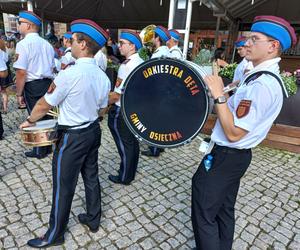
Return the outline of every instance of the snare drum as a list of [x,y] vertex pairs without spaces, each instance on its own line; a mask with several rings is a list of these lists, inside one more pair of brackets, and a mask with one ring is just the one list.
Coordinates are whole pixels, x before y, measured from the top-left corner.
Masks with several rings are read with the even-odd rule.
[[51,145],[56,142],[57,138],[53,138],[55,137],[55,127],[57,123],[57,120],[51,119],[49,120],[44,120],[36,122],[35,126],[23,128],[21,131],[21,137],[24,144],[24,145],[29,146],[46,146]]
[[207,118],[209,111],[209,102],[208,91],[202,77],[207,73],[189,62],[167,58],[163,59],[152,59],[143,63],[133,70],[124,83],[124,90],[121,101],[122,114],[127,125],[132,132],[139,140],[144,141],[150,145],[158,147],[175,147],[190,142],[199,132],[203,126]]

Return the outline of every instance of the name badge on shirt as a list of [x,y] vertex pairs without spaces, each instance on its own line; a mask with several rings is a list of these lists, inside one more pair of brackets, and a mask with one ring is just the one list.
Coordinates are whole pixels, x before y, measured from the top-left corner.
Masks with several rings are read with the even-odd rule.
[[249,113],[252,101],[250,100],[241,100],[237,108],[236,113],[237,117],[240,118],[244,117]]

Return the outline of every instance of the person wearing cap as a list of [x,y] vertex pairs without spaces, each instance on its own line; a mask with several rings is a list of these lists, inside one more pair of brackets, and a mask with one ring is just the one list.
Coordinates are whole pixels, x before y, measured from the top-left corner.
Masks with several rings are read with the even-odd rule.
[[237,51],[241,58],[243,58],[241,62],[240,62],[235,70],[234,74],[233,83],[237,84],[242,81],[242,80],[247,73],[248,72],[253,68],[252,62],[248,61],[245,57],[247,48],[245,46],[246,41],[246,37],[241,36],[235,43],[235,44]]
[[124,85],[124,83],[131,72],[139,65],[143,62],[137,51],[143,46],[140,38],[138,34],[129,30],[125,30],[120,33],[119,46],[120,53],[127,59],[120,65],[114,91],[110,93],[109,102],[112,105],[109,111],[108,121],[108,125],[117,147],[121,160],[118,175],[109,175],[109,180],[115,183],[129,185],[134,180],[137,168],[139,157],[139,143],[137,139],[128,128],[121,112],[121,104],[120,99]]
[[64,54],[61,58],[60,60],[61,62],[61,69],[63,70],[69,66],[69,65],[73,65],[75,63],[75,59],[72,55],[71,51],[72,41],[72,33],[70,32],[66,32],[63,36],[63,46],[66,48]]
[[80,19],[71,22],[72,40],[72,55],[76,60],[75,65],[59,72],[49,88],[48,92],[36,104],[31,114],[24,123],[20,124],[20,128],[33,126],[36,121],[50,110],[51,107],[59,106],[58,125],[58,139],[55,150],[53,154],[52,166],[53,174],[53,197],[49,223],[49,228],[42,238],[36,238],[28,241],[28,246],[39,248],[62,244],[64,241],[64,234],[67,228],[72,202],[79,174],[81,173],[85,188],[86,200],[86,213],[77,215],[80,223],[88,227],[91,232],[96,232],[99,228],[101,213],[101,199],[100,186],[98,176],[98,151],[101,139],[101,132],[98,119],[98,111],[107,107],[110,87],[110,82],[107,76],[97,65],[93,57],[100,48],[105,45],[108,36],[104,30],[93,21],[85,19]]
[[[41,20],[35,13],[28,11],[23,11],[19,13],[19,26],[18,28],[20,32],[24,37],[24,39],[17,43],[16,50],[16,60],[13,65],[16,70],[16,94],[19,107],[26,105],[28,113],[30,115],[35,104],[47,91],[53,79],[53,71],[55,67],[54,56],[54,49],[47,41],[40,37],[38,33],[41,26]],[[26,157],[35,157],[40,159],[46,157],[51,151],[51,146],[44,147],[34,147],[32,151],[25,152]],[[49,119],[48,117],[44,117],[44,119]]]
[[[165,27],[161,26],[156,26],[154,32],[154,44],[156,49],[155,50],[151,57],[151,59],[155,58],[166,57],[172,57],[169,49],[166,45],[167,43],[171,38],[171,36],[169,32]],[[164,150],[164,149],[151,146],[150,147],[149,145],[148,150],[145,150],[140,153],[145,156],[155,157],[159,157],[160,153],[165,151]]]
[[180,35],[178,31],[174,29],[170,29],[169,32],[171,37],[172,38],[167,41],[167,45],[169,49],[171,57],[174,58],[179,59],[183,59],[183,54],[180,48],[178,46],[180,38],[181,39]]
[[166,45],[167,43],[171,38],[169,31],[164,27],[162,26],[156,26],[154,32],[154,42],[155,50],[152,55],[151,58],[151,59],[155,58],[164,57],[171,57],[169,49]]
[[273,16],[260,16],[255,18],[251,29],[251,33],[246,42],[246,59],[252,62],[254,67],[243,80],[236,92],[228,99],[224,96],[222,79],[217,76],[208,76],[204,79],[214,99],[218,119],[211,135],[211,139],[215,144],[211,152],[203,158],[192,180],[192,222],[196,244],[196,249],[212,250],[219,249],[230,250],[232,246],[235,221],[234,208],[241,179],[250,165],[252,156],[251,149],[263,141],[277,116],[280,112],[283,102],[283,98],[286,94],[279,75],[279,68],[280,54],[294,44],[296,40],[295,32],[288,22],[281,18]]

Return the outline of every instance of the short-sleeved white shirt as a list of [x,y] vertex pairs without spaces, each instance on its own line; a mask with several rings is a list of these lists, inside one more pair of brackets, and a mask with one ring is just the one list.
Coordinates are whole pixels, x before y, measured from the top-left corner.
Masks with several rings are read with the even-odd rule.
[[[211,139],[219,145],[224,146],[241,149],[248,149],[257,146],[266,136],[274,121],[280,112],[283,104],[283,94],[280,83],[272,75],[264,74],[259,77],[249,82],[247,85],[242,83],[234,95],[229,98],[227,104],[234,117],[234,125],[241,128],[249,132],[237,142],[230,142],[227,138],[218,119],[212,133]],[[268,60],[262,63],[249,72],[249,75],[257,71],[267,70],[279,75],[279,64],[280,58],[276,58],[274,59]],[[238,106],[242,100],[246,100],[251,101],[250,109],[248,114],[241,118],[237,118],[236,111]]]
[[[234,75],[233,82],[238,80],[239,81],[241,82],[244,78],[245,76],[245,72],[253,69],[253,64],[245,58],[242,58],[244,59],[240,62],[235,70]],[[247,74],[248,76],[248,73]]]
[[0,48],[0,60],[2,60],[6,63],[8,62],[9,56],[8,58],[8,53],[4,51],[3,52]]
[[156,58],[163,57],[161,56],[167,57],[171,57],[171,55],[168,47],[164,45],[159,47],[154,51],[154,52],[151,57],[151,59]]
[[8,69],[7,68],[5,60],[0,56],[0,71],[4,71]]
[[104,71],[106,71],[107,65],[107,58],[105,54],[103,53],[101,49],[95,54],[95,56],[94,57],[96,61],[96,64]]
[[53,68],[55,67],[54,56],[54,50],[50,43],[43,39],[36,33],[30,33],[26,35],[24,39],[17,43],[16,49],[17,59],[13,66],[14,68],[26,70],[26,82],[46,78],[53,78]]
[[170,50],[170,54],[172,58],[181,59],[183,59],[183,54],[180,48],[176,45],[174,46],[171,48],[170,48],[169,52]]
[[[52,94],[47,94],[44,96],[47,103],[52,106],[59,106],[59,110],[58,124],[72,126],[79,125],[87,121],[92,122],[98,118],[98,112],[100,108],[105,108],[108,104],[108,96],[110,89],[110,81],[106,75],[97,65],[94,58],[80,58],[76,60],[75,65],[59,72],[57,76],[54,80],[56,87]],[[83,127],[89,126],[89,124],[82,126]]]
[[71,63],[75,62],[76,59],[72,56],[71,49],[70,47],[66,49],[65,52],[60,61],[61,61],[61,64],[67,65]]
[[[123,89],[125,81],[129,75],[136,67],[142,63],[143,63],[143,59],[140,57],[138,53],[136,53],[132,55],[120,65],[120,67],[118,71],[118,78],[122,80],[121,84],[119,86],[115,86],[114,91],[115,92],[119,94],[122,94]],[[120,100],[115,103],[118,107],[119,106],[121,105]]]

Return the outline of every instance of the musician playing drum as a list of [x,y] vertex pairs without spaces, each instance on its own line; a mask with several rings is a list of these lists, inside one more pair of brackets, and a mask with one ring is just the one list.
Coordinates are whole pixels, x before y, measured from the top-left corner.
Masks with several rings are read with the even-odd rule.
[[139,142],[126,125],[121,112],[121,107],[120,98],[125,80],[134,69],[143,62],[138,53],[137,52],[142,46],[142,41],[137,33],[128,30],[122,32],[120,36],[120,44],[119,49],[121,54],[127,58],[121,65],[118,71],[118,77],[115,85],[114,92],[110,93],[109,103],[113,104],[109,112],[108,125],[112,134],[118,150],[121,159],[120,168],[117,175],[109,175],[109,178],[112,182],[127,185],[134,179],[137,168],[139,156]]
[[213,131],[211,139],[216,143],[209,156],[205,156],[192,180],[192,221],[197,250],[214,250],[218,249],[231,250],[233,240],[235,219],[234,214],[234,207],[241,178],[247,170],[252,158],[251,149],[260,143],[266,136],[282,107],[284,90],[279,74],[280,53],[290,47],[296,40],[295,32],[288,22],[281,18],[273,16],[259,16],[254,19],[251,31],[246,43],[246,59],[252,61],[254,68],[248,73],[249,77],[245,79],[234,95],[227,100],[223,93],[223,83],[221,78],[217,76],[206,76],[205,81],[215,101],[218,119]]
[[75,65],[59,72],[58,76],[54,80],[49,89],[47,94],[38,101],[31,114],[24,123],[20,124],[20,128],[32,126],[41,117],[48,112],[51,107],[59,104],[58,128],[59,136],[53,156],[52,166],[53,176],[53,198],[48,230],[42,238],[33,239],[28,241],[28,245],[38,248],[47,247],[54,245],[64,244],[64,236],[67,226],[72,202],[79,173],[81,173],[84,182],[86,198],[86,207],[87,213],[78,215],[79,221],[90,229],[91,232],[96,232],[99,227],[101,212],[101,201],[100,186],[98,178],[98,149],[100,145],[101,135],[98,119],[98,110],[106,107],[108,103],[108,96],[110,88],[110,82],[107,76],[97,65],[93,56],[104,45],[107,40],[108,36],[104,30],[92,21],[84,19],[81,19],[71,22],[72,40],[72,56],[77,59]]
[[[19,13],[19,30],[22,35],[25,36],[24,39],[17,43],[16,50],[16,60],[13,66],[16,70],[16,93],[18,102],[20,107],[24,104],[25,101],[28,113],[31,114],[33,108],[37,101],[45,94],[53,79],[53,70],[55,66],[54,59],[54,49],[48,42],[39,36],[38,32],[42,22],[40,18],[32,12],[28,11],[23,11]],[[51,151],[51,146],[45,147],[34,147],[32,151],[25,152],[26,157],[35,157],[40,159],[46,157]]]

